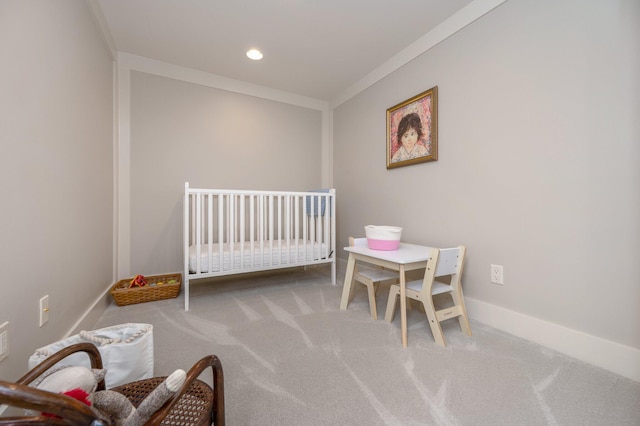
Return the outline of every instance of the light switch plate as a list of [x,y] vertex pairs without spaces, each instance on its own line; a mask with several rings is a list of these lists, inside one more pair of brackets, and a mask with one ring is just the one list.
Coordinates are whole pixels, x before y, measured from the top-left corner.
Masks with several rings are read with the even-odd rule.
[[9,331],[8,326],[9,328],[9,322],[7,321],[0,325],[0,361],[4,360],[8,356],[9,352]]
[[46,323],[48,322],[49,318],[49,296],[47,295],[40,299],[40,307],[39,326],[41,327]]

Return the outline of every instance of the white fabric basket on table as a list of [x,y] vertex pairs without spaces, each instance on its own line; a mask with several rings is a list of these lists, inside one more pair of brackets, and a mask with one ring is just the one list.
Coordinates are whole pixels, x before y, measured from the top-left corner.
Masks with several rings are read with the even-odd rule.
[[[107,389],[137,380],[147,379],[153,377],[154,369],[153,328],[152,324],[132,323],[127,323],[89,331],[84,331],[38,349],[29,359],[29,369],[33,368],[45,359],[64,348],[77,343],[93,343],[98,347],[106,373],[105,384]],[[78,365],[90,367],[89,357],[83,353],[76,353],[59,362],[56,366]]]

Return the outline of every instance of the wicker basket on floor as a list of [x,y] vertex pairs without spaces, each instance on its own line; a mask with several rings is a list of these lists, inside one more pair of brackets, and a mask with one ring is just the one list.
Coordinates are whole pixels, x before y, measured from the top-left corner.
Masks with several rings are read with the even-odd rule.
[[[147,285],[140,287],[135,287],[129,288],[130,283],[133,278],[118,281],[111,289],[111,294],[114,298],[117,305],[121,306],[140,303],[178,297],[182,279],[181,274],[166,274],[168,275],[146,276]],[[167,282],[173,280],[176,282],[170,283]]]

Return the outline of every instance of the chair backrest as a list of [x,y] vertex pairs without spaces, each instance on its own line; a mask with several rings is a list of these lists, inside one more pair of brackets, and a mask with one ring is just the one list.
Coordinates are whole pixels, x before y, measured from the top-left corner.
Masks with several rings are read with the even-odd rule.
[[[72,425],[77,424],[86,424],[105,425],[110,424],[111,419],[79,401],[68,396],[40,389],[30,386],[33,381],[66,357],[78,353],[86,353],[89,359],[91,368],[102,369],[103,365],[101,356],[97,347],[91,343],[79,343],[64,348],[50,356],[32,369],[14,383],[0,380],[0,405],[4,404],[8,406],[36,412],[43,412],[58,415],[60,419],[31,414],[9,417],[0,417],[0,425],[11,424],[43,424],[43,423]],[[105,390],[105,384],[104,379],[99,382],[96,390]]]
[[440,249],[434,277],[438,277],[448,275],[453,275],[459,272],[458,269],[462,267],[464,256],[464,246],[460,246],[458,247]]
[[[76,399],[62,394],[46,391],[20,383],[13,383],[0,380],[0,403],[12,407],[33,411],[33,413],[28,412],[20,416],[0,417],[0,425],[62,424],[67,425],[111,425],[111,420],[105,415],[98,412],[91,407]],[[51,415],[55,415],[60,418],[52,418]],[[37,413],[51,413],[46,415]]]
[[466,250],[466,246],[460,246],[456,247],[441,249],[434,248],[431,250],[424,277],[421,293],[424,293],[425,301],[432,293],[432,288],[435,278],[445,276],[452,276],[449,285],[455,288],[460,288],[461,284],[461,278]]

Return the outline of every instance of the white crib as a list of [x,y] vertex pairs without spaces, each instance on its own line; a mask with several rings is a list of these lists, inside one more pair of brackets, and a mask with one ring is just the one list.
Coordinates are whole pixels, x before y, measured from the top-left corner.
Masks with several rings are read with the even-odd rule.
[[330,263],[332,284],[336,285],[336,260],[335,189],[303,192],[202,189],[190,188],[186,181],[184,199],[184,274],[185,310],[189,310],[189,280],[268,270]]

